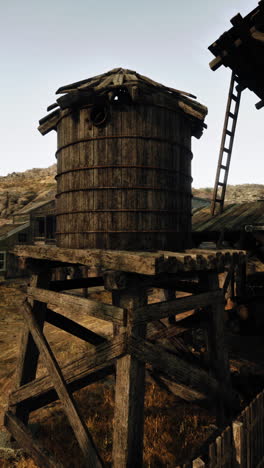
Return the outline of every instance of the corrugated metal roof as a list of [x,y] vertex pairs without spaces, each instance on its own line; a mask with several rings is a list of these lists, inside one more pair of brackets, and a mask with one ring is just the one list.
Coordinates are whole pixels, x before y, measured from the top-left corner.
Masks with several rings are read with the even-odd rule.
[[250,224],[264,224],[264,200],[254,202],[250,202],[239,204],[231,204],[227,206],[222,214],[212,217],[210,213],[210,208],[205,208],[194,213],[192,221],[192,227],[194,232],[204,232],[208,231],[213,232],[213,231],[220,232],[224,230],[227,231],[239,231],[244,228],[245,225]]
[[207,199],[199,197],[193,196],[192,201],[192,212],[193,214],[198,211],[206,207],[210,206],[211,202],[209,199]]

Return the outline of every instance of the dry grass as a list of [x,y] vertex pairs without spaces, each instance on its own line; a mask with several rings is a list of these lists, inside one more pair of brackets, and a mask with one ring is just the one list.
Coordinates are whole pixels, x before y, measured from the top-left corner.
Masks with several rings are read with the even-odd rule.
[[[146,467],[174,467],[177,460],[190,454],[191,447],[197,447],[208,435],[208,425],[214,421],[212,416],[196,407],[189,406],[159,387],[150,381],[146,384],[145,413],[144,459]],[[111,465],[112,437],[112,426],[114,407],[114,379],[110,377],[102,383],[94,384],[74,394],[78,405],[85,418],[86,423],[107,466]],[[12,387],[12,377],[14,373],[17,353],[22,325],[19,310],[19,306],[23,298],[23,293],[11,286],[0,288],[2,298],[2,306],[0,310],[1,329],[0,334],[0,382],[4,391],[0,398],[0,411],[2,415],[7,403],[7,396]],[[39,424],[39,429],[36,435],[43,445],[68,467],[82,468],[82,460],[77,442],[64,414],[60,402],[56,402],[31,414],[30,422]],[[77,355],[81,355],[89,345],[47,324],[44,330],[58,361],[61,365]],[[0,460],[0,467],[32,468],[36,466],[32,460],[26,456],[18,460],[8,461]],[[101,329],[104,322],[95,324],[90,318],[78,317],[79,321],[95,331],[104,331],[105,335],[111,333],[111,327]],[[41,360],[37,375],[41,376],[46,372]],[[103,301],[109,301],[110,297],[105,292]],[[94,298],[98,298],[98,294],[94,294]],[[153,300],[157,299],[154,294]]]
[[[151,468],[165,467],[172,468],[189,456],[211,434],[209,425],[215,422],[213,417],[204,410],[183,404],[176,397],[169,395],[153,383],[148,382],[146,387],[145,408],[144,466]],[[80,410],[85,417],[85,421],[102,456],[106,467],[111,467],[112,435],[112,426],[114,410],[114,390],[113,379],[109,378],[103,383],[94,384],[87,388],[75,393],[75,397]],[[73,433],[67,422],[60,403],[55,403],[32,414],[30,422],[35,423],[39,421],[40,425],[37,436],[46,449],[53,453],[56,458],[61,461],[66,468],[83,468],[83,462],[81,454]],[[31,459],[26,457],[12,463],[16,468],[36,467]]]
[[[144,468],[174,467],[193,455],[213,431],[211,425],[215,424],[214,415],[194,405],[188,404],[165,391],[148,379],[146,384],[145,413]],[[114,408],[114,379],[110,377],[103,382],[99,382],[77,392],[73,394],[107,468],[111,465],[112,437],[112,427]],[[2,415],[7,402],[7,396],[11,388],[12,376],[14,372],[19,341],[22,325],[19,313],[19,305],[22,299],[22,293],[11,287],[0,288],[1,303],[0,310],[0,319],[1,323],[0,334],[0,383],[2,391],[0,397],[0,415]],[[39,429],[36,436],[42,444],[69,468],[82,468],[82,458],[74,435],[63,412],[60,402],[56,402],[31,414],[30,422],[39,424]],[[49,325],[44,330],[59,363],[62,364],[86,350],[88,345],[75,338]],[[26,456],[18,460],[8,461],[0,460],[0,467],[36,468],[36,464]],[[112,332],[109,327],[102,328],[103,322],[97,322],[86,317],[79,316],[79,322],[98,332],[102,332],[106,335]],[[238,336],[235,344],[232,336],[232,358],[238,358],[241,346],[241,340]],[[45,372],[44,366],[40,363],[39,376]],[[238,370],[240,359],[231,362]],[[244,354],[249,354],[243,341]],[[104,298],[107,302],[110,298],[106,293]],[[252,361],[247,364],[250,366],[255,357],[251,355]],[[259,343],[258,352],[262,349]],[[154,294],[153,301],[158,298]],[[252,352],[252,342],[249,347]],[[260,358],[259,365],[263,362]]]

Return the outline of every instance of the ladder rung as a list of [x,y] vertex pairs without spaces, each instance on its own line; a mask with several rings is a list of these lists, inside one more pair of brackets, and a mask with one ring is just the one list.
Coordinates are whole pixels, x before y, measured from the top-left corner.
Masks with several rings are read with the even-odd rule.
[[224,146],[223,151],[227,153],[231,153],[231,150],[227,148],[225,148]]
[[226,134],[230,136],[233,136],[234,134],[235,133],[229,130],[226,130]]
[[235,119],[236,119],[235,113],[234,115],[232,112],[229,112],[228,114],[230,118]]
[[238,101],[238,97],[236,95],[232,94],[231,97],[236,103]]
[[225,165],[220,165],[220,168],[226,170],[227,168],[227,166]]
[[226,184],[222,182],[218,182],[218,184],[217,182],[218,186],[220,186],[224,187]]
[[224,201],[221,199],[215,199],[215,202],[222,203]]

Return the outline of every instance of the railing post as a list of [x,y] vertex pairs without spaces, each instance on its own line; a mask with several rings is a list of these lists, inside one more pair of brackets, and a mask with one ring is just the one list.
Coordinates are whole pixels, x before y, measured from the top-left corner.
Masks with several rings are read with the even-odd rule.
[[244,457],[244,427],[242,422],[238,421],[235,421],[232,423],[233,435],[234,459],[235,464],[233,465],[237,468],[244,468],[246,467]]
[[200,457],[196,459],[195,459],[192,464],[192,468],[205,468],[206,465],[205,464],[201,458]]

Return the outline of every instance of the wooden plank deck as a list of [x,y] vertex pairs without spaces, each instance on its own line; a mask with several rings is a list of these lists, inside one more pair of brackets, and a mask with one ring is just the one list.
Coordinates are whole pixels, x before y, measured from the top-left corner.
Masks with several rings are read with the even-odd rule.
[[246,260],[246,252],[239,250],[217,250],[191,249],[184,252],[156,251],[152,252],[136,251],[100,250],[101,249],[68,249],[51,246],[41,246],[21,245],[15,247],[13,251],[15,255],[29,259],[44,260],[48,262],[60,262],[68,264],[80,264],[92,268],[96,268],[100,270],[111,270],[122,271],[146,275],[156,275],[162,273],[173,273],[193,271],[199,271],[215,269],[221,271],[232,262],[235,263],[240,263]]

